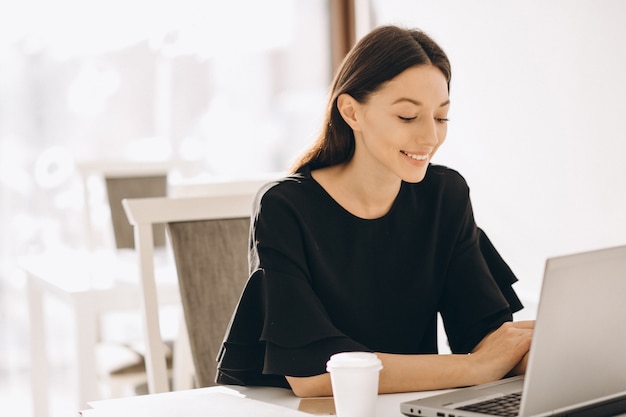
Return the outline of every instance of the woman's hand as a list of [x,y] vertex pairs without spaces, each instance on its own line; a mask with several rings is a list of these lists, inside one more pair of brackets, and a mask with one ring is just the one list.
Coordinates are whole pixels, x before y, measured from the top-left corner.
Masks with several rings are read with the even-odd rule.
[[489,334],[477,345],[470,356],[478,379],[478,383],[488,382],[500,379],[505,376],[523,374],[525,370],[535,321],[506,322],[499,328]]
[[525,354],[521,361],[505,376],[511,376],[522,375],[526,373],[527,364],[528,360],[529,353]]

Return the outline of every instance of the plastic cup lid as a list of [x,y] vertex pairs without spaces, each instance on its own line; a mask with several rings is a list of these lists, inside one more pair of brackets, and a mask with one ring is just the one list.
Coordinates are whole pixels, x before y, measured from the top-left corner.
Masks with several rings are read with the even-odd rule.
[[366,352],[344,352],[332,355],[330,359],[327,363],[327,371],[331,372],[331,369],[342,368],[377,368],[378,370],[382,369],[382,364],[379,358],[374,353]]

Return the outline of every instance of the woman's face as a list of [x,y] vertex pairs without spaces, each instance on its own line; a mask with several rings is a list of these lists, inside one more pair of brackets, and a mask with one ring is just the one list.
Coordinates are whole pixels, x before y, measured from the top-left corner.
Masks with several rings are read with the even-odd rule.
[[380,174],[391,173],[408,182],[419,182],[423,180],[430,160],[445,139],[447,131],[447,116],[449,108],[449,98],[446,78],[437,67],[430,65],[420,65],[408,69],[386,83],[376,92],[369,96],[365,103],[354,102],[354,120],[350,123],[355,133],[356,145],[354,156],[367,164],[367,169],[379,170]]

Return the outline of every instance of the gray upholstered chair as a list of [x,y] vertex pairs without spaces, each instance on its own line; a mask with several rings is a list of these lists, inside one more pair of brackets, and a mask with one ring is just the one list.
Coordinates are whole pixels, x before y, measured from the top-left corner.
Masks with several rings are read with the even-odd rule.
[[150,393],[170,391],[166,371],[166,363],[160,331],[159,314],[154,275],[152,225],[157,224],[166,224],[174,254],[185,321],[181,327],[181,335],[174,347],[174,389],[188,388],[190,375],[195,375],[195,386],[213,385],[217,365],[216,358],[231,316],[248,276],[247,247],[252,203],[255,193],[248,190],[235,194],[231,194],[202,197],[125,199],[123,203],[127,216],[135,231],[135,246],[139,254],[144,335],[146,342],[146,367],[148,374],[148,387]]

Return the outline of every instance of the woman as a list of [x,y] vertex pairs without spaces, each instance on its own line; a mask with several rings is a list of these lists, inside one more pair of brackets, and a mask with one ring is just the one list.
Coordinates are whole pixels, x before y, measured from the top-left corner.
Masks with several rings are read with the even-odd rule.
[[[300,397],[331,395],[331,382],[324,365],[332,354],[343,351],[374,351],[383,363],[379,387],[381,393],[440,389],[478,384],[523,371],[532,333],[533,322],[512,323],[512,313],[523,308],[510,285],[517,280],[474,221],[468,187],[458,172],[429,163],[446,136],[451,69],[446,55],[434,41],[420,31],[388,26],[375,29],[352,48],[335,77],[322,134],[296,165],[292,175],[261,190],[255,207],[250,242],[250,277],[228,331],[219,360],[218,383],[231,384],[284,386]],[[437,312],[441,312],[453,355],[437,355]]]

